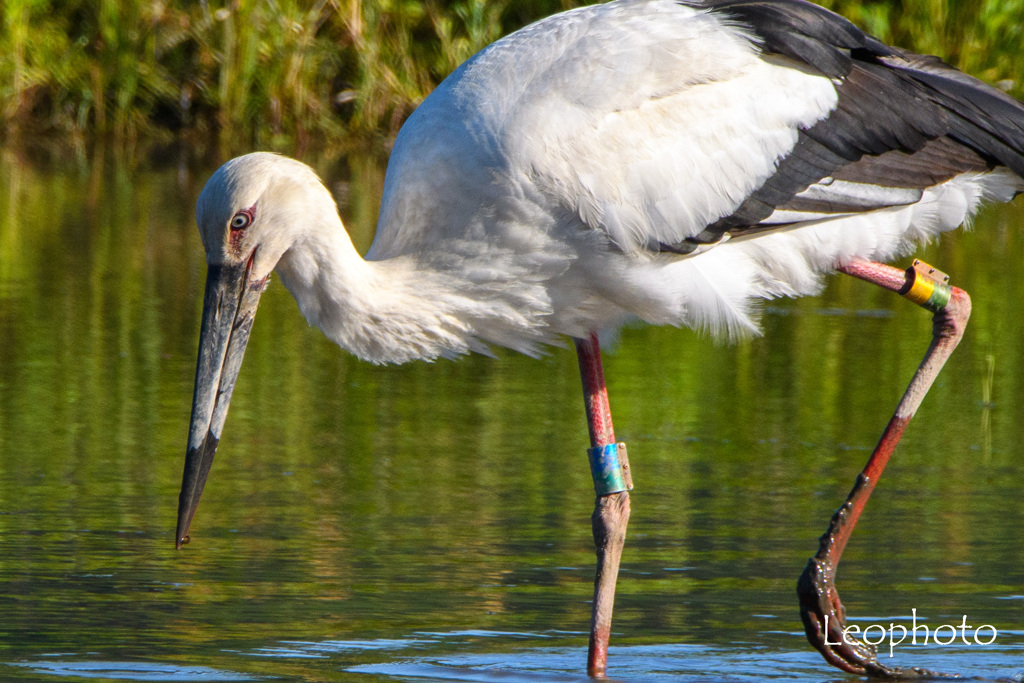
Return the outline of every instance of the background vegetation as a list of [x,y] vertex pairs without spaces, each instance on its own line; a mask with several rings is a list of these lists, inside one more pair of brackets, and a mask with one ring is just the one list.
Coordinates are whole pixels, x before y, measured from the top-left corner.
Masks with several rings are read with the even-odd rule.
[[[266,145],[315,137],[334,141],[369,136],[389,137],[434,86],[469,55],[502,35],[540,17],[582,3],[569,0],[229,0],[5,0],[0,5],[0,122],[7,137],[38,132],[73,136],[104,135],[130,141],[142,134],[166,138],[182,135]],[[940,55],[968,71],[1020,95],[1024,57],[1024,0],[826,0],[825,4],[849,16],[880,37],[917,50]]]

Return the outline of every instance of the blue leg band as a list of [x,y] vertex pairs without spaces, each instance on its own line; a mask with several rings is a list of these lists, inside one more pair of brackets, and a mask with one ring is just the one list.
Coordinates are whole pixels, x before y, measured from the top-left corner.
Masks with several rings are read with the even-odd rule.
[[628,458],[626,456],[626,447],[624,443],[614,443],[588,449],[588,454],[596,495],[601,496],[632,490],[632,482],[629,470]]

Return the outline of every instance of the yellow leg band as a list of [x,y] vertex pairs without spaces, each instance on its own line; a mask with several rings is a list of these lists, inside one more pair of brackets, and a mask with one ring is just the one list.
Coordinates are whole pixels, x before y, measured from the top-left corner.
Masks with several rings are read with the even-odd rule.
[[907,274],[911,281],[909,289],[901,295],[914,303],[934,312],[942,311],[948,303],[953,289],[948,283],[948,276],[923,262],[915,260],[913,266],[907,269]]
[[932,281],[915,274],[910,290],[903,296],[917,305],[925,306],[931,298],[935,290],[935,283]]

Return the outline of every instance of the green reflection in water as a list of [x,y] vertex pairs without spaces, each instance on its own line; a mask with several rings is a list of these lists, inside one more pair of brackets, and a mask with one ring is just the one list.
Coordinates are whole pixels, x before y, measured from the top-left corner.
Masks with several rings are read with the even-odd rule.
[[[382,368],[356,362],[306,325],[286,291],[275,282],[263,299],[221,447],[188,549],[173,551],[173,524],[185,442],[205,267],[191,208],[210,169],[130,167],[119,160],[31,161],[0,152],[0,663],[53,654],[212,666],[249,674],[334,680],[344,667],[475,647],[512,654],[542,644],[584,649],[593,560],[589,526],[592,492],[585,457],[586,435],[574,352],[560,347],[539,361],[499,351],[497,357]],[[681,329],[628,328],[605,362],[619,435],[629,443],[637,487],[615,618],[617,644],[666,643],[806,652],[795,604],[794,581],[862,465],[929,341],[929,316],[904,301],[848,278],[831,278],[822,297],[765,305],[765,337],[726,347]],[[971,232],[945,238],[920,252],[975,296],[971,328],[904,440],[848,550],[839,578],[844,600],[854,616],[928,615],[936,623],[989,623],[1004,631],[1000,644],[1019,644],[1024,627],[1022,544],[1022,345],[1024,205],[987,210]],[[384,165],[371,157],[318,163],[360,248],[372,240]],[[531,636],[490,637],[486,631],[517,631]],[[468,632],[454,643],[429,634]],[[370,638],[374,647],[330,646]]]

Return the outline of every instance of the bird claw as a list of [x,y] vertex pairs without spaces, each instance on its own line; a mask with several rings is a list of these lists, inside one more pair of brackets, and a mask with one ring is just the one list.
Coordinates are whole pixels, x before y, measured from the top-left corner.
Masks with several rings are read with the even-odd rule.
[[900,679],[955,679],[961,677],[915,667],[888,667],[878,662],[876,647],[855,638],[847,632],[845,609],[841,602],[834,582],[835,566],[819,557],[811,557],[798,582],[798,592],[801,608],[801,616],[808,639],[830,664],[849,673],[877,678]]
[[834,567],[817,557],[812,557],[797,583],[801,607],[801,616],[808,639],[830,664],[850,673],[862,675],[872,675],[872,669],[878,668],[880,676],[889,676],[888,669],[878,663],[875,648],[846,634],[845,611],[834,584]]

